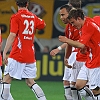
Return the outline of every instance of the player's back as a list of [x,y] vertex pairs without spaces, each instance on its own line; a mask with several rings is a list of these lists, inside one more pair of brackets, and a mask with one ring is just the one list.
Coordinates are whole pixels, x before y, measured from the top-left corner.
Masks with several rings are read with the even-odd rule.
[[[34,40],[34,36],[36,29],[43,29],[45,25],[44,21],[43,20],[39,18],[35,15],[27,10],[19,10],[18,13],[14,14],[11,18],[11,28],[10,32],[11,32],[15,33],[17,37],[15,41],[14,40],[14,44],[12,50],[10,54],[10,57],[14,58],[19,61],[21,62],[25,62],[30,63],[35,61],[34,52],[34,43],[33,45]],[[14,23],[13,27],[12,24],[12,23]]]
[[33,39],[35,31],[36,25],[36,20],[35,22],[36,18],[35,20],[35,15],[34,15],[27,10],[19,10],[18,13],[13,16],[12,15],[12,20],[14,18],[16,21],[18,25],[18,29],[17,32],[21,41],[21,43],[27,45],[27,44],[30,45],[31,44],[32,46],[33,42]]

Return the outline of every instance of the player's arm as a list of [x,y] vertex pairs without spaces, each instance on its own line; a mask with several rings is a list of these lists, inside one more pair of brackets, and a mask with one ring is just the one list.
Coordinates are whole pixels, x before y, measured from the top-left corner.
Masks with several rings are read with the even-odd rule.
[[72,68],[71,67],[68,63],[69,56],[71,55],[72,51],[72,46],[68,45],[67,45],[65,49],[65,51],[64,62],[65,66],[67,66],[68,68]]
[[66,43],[67,43],[72,46],[74,47],[83,49],[83,48],[86,46],[78,41],[74,41],[70,39],[66,38],[68,37],[63,36],[59,36],[59,41]]
[[72,50],[72,46],[71,46],[67,44],[65,50],[65,58],[68,59],[71,54]]
[[16,35],[15,33],[10,32],[10,33],[7,39],[5,47],[3,53],[3,59],[5,64],[7,64],[7,59],[6,55],[8,51],[12,45],[13,41],[14,42]]
[[67,43],[63,43],[62,45],[55,49],[51,50],[50,55],[53,56],[54,56],[59,53],[62,49],[66,48],[66,47],[68,44]]
[[46,24],[44,20],[36,16],[36,28],[39,30],[41,30],[45,28],[46,26]]

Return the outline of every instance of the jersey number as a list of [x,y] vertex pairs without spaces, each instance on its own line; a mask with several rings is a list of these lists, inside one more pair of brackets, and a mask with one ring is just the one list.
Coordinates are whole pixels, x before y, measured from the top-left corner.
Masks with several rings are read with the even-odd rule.
[[30,22],[27,20],[24,21],[25,28],[23,32],[23,34],[27,34],[32,35],[34,31],[34,21],[31,20]]

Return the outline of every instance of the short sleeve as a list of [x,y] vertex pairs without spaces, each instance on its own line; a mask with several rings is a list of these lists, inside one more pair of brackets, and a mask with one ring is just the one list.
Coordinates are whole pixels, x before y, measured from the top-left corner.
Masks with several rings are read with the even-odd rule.
[[11,17],[10,24],[10,32],[16,33],[17,35],[18,29],[18,19],[14,17],[12,19]]
[[44,28],[46,24],[45,25],[45,21],[40,18],[36,16],[36,28],[40,30]]

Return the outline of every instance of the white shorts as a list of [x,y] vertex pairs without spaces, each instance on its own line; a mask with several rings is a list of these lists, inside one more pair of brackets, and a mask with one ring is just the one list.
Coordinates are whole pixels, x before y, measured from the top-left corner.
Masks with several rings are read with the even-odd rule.
[[77,79],[84,80],[89,80],[89,71],[87,67],[84,65],[86,64],[84,64],[81,69],[78,75]]
[[64,73],[63,80],[70,81],[71,73],[71,68],[69,68],[66,66],[65,65]]
[[71,80],[72,82],[76,82],[77,78],[78,75],[80,70],[81,70],[81,67],[86,63],[84,62],[75,61],[73,65],[71,76]]
[[6,66],[5,67],[4,75],[8,74],[12,77],[16,79],[22,80],[20,79],[25,78],[35,78],[36,76],[36,70],[37,72],[36,63],[37,62],[29,64],[25,63],[21,63],[11,58],[8,58],[8,65]]
[[68,64],[72,66],[73,66],[73,64],[76,60],[76,56],[77,52],[72,52],[68,60]]
[[[66,67],[68,66],[65,66],[63,79],[64,80],[70,81],[71,74],[71,70],[73,69]],[[74,61],[75,63],[76,57],[77,52],[72,52],[68,60],[68,64],[72,66],[73,66]]]
[[97,86],[100,87],[100,67],[96,68],[88,69],[90,68],[88,68],[84,65],[81,69],[77,78],[77,79],[88,80],[88,84],[90,89],[95,89]]
[[97,86],[100,87],[100,67],[96,68],[89,69],[88,67],[89,73],[89,88],[91,89],[95,89]]

